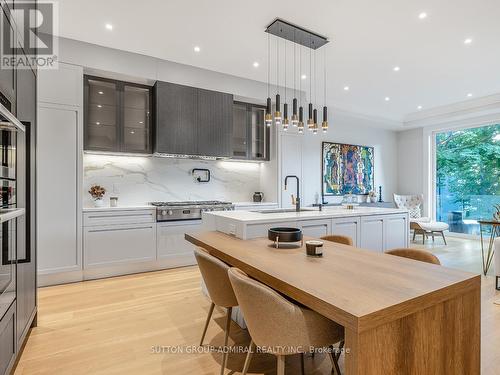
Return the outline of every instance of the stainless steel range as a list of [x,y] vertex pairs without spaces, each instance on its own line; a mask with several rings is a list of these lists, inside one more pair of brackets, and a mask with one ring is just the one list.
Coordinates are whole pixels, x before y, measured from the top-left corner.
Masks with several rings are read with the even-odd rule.
[[231,202],[213,201],[186,201],[184,202],[150,202],[150,204],[156,207],[156,211],[157,221],[165,221],[188,220],[201,219],[203,211],[223,211],[234,210],[234,206]]

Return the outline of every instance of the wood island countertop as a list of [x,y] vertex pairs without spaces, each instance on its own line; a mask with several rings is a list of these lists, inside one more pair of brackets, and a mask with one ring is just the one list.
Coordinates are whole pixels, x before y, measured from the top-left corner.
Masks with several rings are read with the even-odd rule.
[[231,265],[240,268],[250,276],[344,326],[346,330],[346,347],[352,351],[346,358],[346,374],[407,374],[479,373],[480,333],[480,276],[466,272],[330,242],[324,241],[323,257],[318,258],[305,256],[305,247],[285,249],[275,249],[267,238],[242,240],[220,232],[205,232],[185,235],[186,240],[209,251],[213,255]]

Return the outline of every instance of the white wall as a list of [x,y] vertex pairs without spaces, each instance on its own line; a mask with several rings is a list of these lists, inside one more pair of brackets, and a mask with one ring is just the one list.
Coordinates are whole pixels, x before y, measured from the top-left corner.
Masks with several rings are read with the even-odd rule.
[[423,128],[416,128],[396,133],[398,145],[397,154],[397,172],[398,178],[397,193],[402,194],[424,194],[423,187],[424,164],[423,151]]
[[[374,127],[373,121],[340,112],[329,114],[329,129],[326,134],[320,133],[314,135],[306,131],[303,140],[302,186],[303,192],[302,197],[304,205],[314,204],[315,194],[321,195],[321,143],[325,141],[369,146],[373,146],[375,159],[374,172],[375,186],[378,194],[378,185],[382,186],[383,197],[384,201],[391,201],[393,193],[397,191],[398,178],[397,151],[397,132]],[[327,202],[341,202],[341,197],[324,197]]]

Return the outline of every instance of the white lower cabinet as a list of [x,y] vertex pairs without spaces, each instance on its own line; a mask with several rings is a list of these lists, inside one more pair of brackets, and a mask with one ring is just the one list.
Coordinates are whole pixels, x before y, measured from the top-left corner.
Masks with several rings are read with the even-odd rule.
[[360,217],[347,217],[345,218],[338,218],[332,219],[332,228],[331,233],[335,235],[342,235],[347,236],[351,238],[355,247],[359,246],[360,228]]
[[134,262],[154,261],[156,258],[156,223],[129,225],[128,224],[93,227],[86,227],[84,231],[84,268],[88,268],[118,265]]
[[406,248],[408,245],[408,235],[409,233],[408,214],[402,214],[400,215],[386,215],[361,217],[360,238],[360,248],[382,252],[388,250],[396,248]]
[[308,237],[319,238],[327,235],[331,233],[331,220],[329,219],[327,220],[311,220],[298,222],[298,227],[302,228],[303,236]]
[[384,218],[381,216],[370,216],[366,217],[361,217],[361,226],[360,247],[364,249],[372,250],[382,252],[384,249]]
[[[384,224],[385,250],[388,250],[398,248],[405,248],[409,246],[408,239],[409,227],[408,218],[404,215],[395,215],[393,216],[389,216],[385,219]],[[401,235],[405,233],[408,235]]]
[[190,220],[188,221],[162,222],[157,223],[157,254],[158,260],[168,267],[177,267],[197,264],[196,263],[193,250],[194,250],[194,246],[189,242],[185,240],[185,233],[192,233],[200,231],[202,225],[201,220]]

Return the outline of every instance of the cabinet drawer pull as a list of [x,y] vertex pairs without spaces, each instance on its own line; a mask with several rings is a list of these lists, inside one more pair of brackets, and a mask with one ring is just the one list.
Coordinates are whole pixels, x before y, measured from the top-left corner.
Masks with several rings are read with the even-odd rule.
[[149,229],[153,229],[152,225],[147,227],[146,227],[132,228],[134,227],[128,228],[119,228],[105,229],[101,229],[89,230],[88,232],[102,232],[121,231],[138,230]]
[[125,215],[96,215],[88,216],[88,219],[99,219],[103,218],[108,219],[119,218],[136,217],[140,217],[142,216],[147,217],[151,217],[154,215],[150,214],[127,214]]

